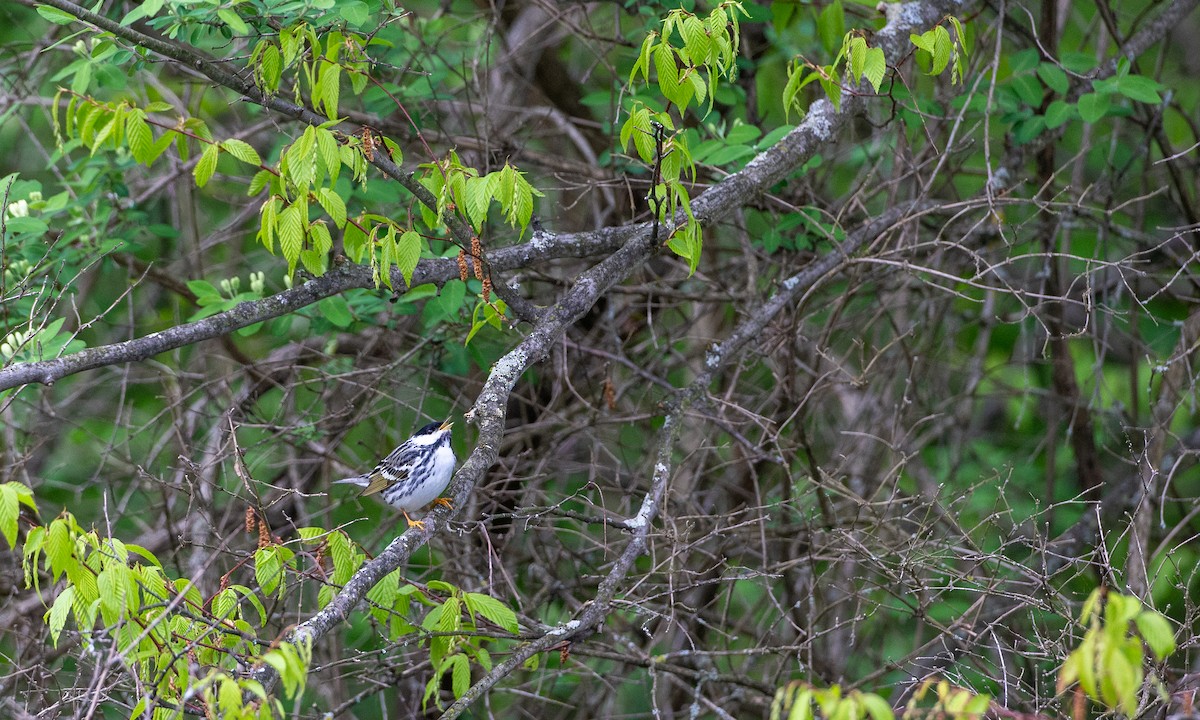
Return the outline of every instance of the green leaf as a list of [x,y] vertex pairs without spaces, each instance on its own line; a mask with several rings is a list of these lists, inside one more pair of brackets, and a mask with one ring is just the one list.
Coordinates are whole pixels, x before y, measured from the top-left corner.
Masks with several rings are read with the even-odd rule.
[[343,329],[348,327],[352,324],[354,319],[349,305],[345,299],[340,295],[336,295],[325,298],[318,303],[318,308],[321,313],[329,322],[338,327]]
[[394,261],[404,278],[406,287],[411,286],[412,276],[420,257],[422,241],[421,236],[413,230],[407,230],[396,241]]
[[654,48],[653,56],[659,87],[663,96],[681,108],[686,107],[686,98],[681,89],[678,69],[676,63],[676,57],[670,46],[663,43]]
[[859,697],[871,720],[895,720],[895,715],[889,703],[877,694],[873,693],[863,693]]
[[1108,94],[1094,93],[1088,93],[1079,98],[1078,104],[1078,108],[1081,119],[1088,123],[1094,123],[1104,117],[1110,106],[1110,97]]
[[865,67],[867,46],[864,38],[860,36],[852,36],[847,44],[848,48],[847,57],[851,76],[856,83],[860,83],[862,78]]
[[336,227],[341,228],[346,227],[346,209],[344,201],[336,192],[329,188],[319,188],[316,192],[318,202],[334,222]]
[[461,310],[466,293],[466,284],[456,279],[446,282],[442,288],[438,298],[438,302],[445,315],[452,318],[456,318]]
[[326,171],[335,180],[341,164],[341,156],[338,142],[333,133],[324,128],[316,129],[316,143],[321,159]]
[[275,175],[270,170],[259,170],[252,178],[247,190],[247,196],[252,196],[256,195],[260,192],[274,179]]
[[71,565],[75,563],[74,554],[74,544],[71,537],[67,522],[62,519],[56,519],[51,523],[45,547],[47,561],[52,572],[52,580],[57,581],[60,575]]
[[308,231],[311,247],[303,250],[300,254],[300,258],[306,270],[314,275],[324,275],[327,255],[332,246],[332,240],[328,229],[323,221],[318,221],[310,224]]
[[1037,74],[1041,79],[1045,85],[1055,92],[1061,95],[1066,95],[1069,89],[1069,79],[1066,73],[1059,67],[1053,63],[1043,62],[1037,67]]
[[36,8],[37,13],[43,18],[57,25],[66,25],[73,22],[77,19],[72,15],[64,11],[54,7],[46,5],[38,5]]
[[301,210],[297,204],[291,204],[279,214],[278,230],[280,246],[283,255],[289,266],[289,275],[294,270],[304,243],[306,219],[302,217]]
[[1121,94],[1135,101],[1150,104],[1162,104],[1162,99],[1158,92],[1164,89],[1163,85],[1148,77],[1137,75],[1130,75],[1121,78],[1117,86]]
[[343,238],[343,248],[346,255],[349,259],[357,263],[361,263],[368,246],[368,239],[367,235],[358,224],[347,222],[344,229]]
[[126,135],[131,154],[137,162],[149,166],[153,159],[153,149],[154,143],[152,131],[146,122],[144,112],[137,110],[129,113],[126,118]]
[[1059,127],[1075,117],[1076,113],[1075,106],[1060,100],[1056,100],[1051,102],[1046,111],[1045,116],[1046,128],[1053,129]]
[[205,145],[204,151],[194,168],[193,173],[197,187],[204,187],[212,177],[216,170],[219,150],[219,145],[209,143]]
[[75,591],[74,586],[67,586],[55,600],[51,608],[46,614],[45,618],[53,643],[56,648],[59,636],[67,620],[74,601]]
[[218,289],[208,282],[203,280],[191,280],[186,283],[188,288],[197,297],[197,304],[203,306],[223,302],[224,298]]
[[350,2],[341,2],[336,6],[338,14],[349,24],[356,27],[361,26],[369,20],[370,16],[367,4],[358,0],[353,0]]
[[519,632],[519,628],[516,615],[506,604],[486,594],[467,592],[465,596],[467,605],[471,612],[481,615],[496,625],[515,635]]
[[459,654],[451,657],[449,660],[452,666],[452,690],[456,699],[461,697],[468,691],[470,684],[470,672],[469,661],[465,655]]
[[629,77],[629,83],[633,84],[639,71],[641,71],[644,79],[649,83],[649,64],[652,51],[659,37],[657,33],[649,33],[643,42],[640,50],[638,59],[634,64]]
[[1172,628],[1170,622],[1160,614],[1154,611],[1144,611],[1135,617],[1135,623],[1142,637],[1157,660],[1162,660],[1175,651],[1176,645]]
[[235,34],[242,35],[246,35],[250,33],[251,29],[247,23],[233,10],[228,8],[221,8],[216,11],[218,16]]
[[489,207],[492,200],[499,177],[497,173],[493,172],[482,178],[471,178],[467,180],[464,196],[464,209],[468,218],[476,232],[480,232],[483,223],[486,219]]
[[832,55],[838,51],[842,44],[846,32],[845,27],[845,15],[841,0],[835,0],[835,2],[826,5],[817,17],[817,29],[820,40],[825,50]]
[[265,595],[270,596],[278,589],[282,590],[282,564],[275,545],[257,549],[255,555],[255,579]]
[[2,533],[11,549],[15,550],[18,530],[19,502],[16,489],[9,484],[0,485],[0,533]]
[[949,62],[954,49],[953,42],[944,26],[938,25],[933,29],[935,42],[934,46],[932,70],[931,75],[940,75],[945,69]]
[[865,60],[863,68],[863,74],[871,84],[876,92],[879,92],[887,69],[886,58],[881,48],[869,48],[865,54]]
[[229,139],[221,142],[221,148],[237,159],[247,164],[254,166],[261,166],[262,162],[260,157],[256,150],[249,144],[241,140],[235,139]]

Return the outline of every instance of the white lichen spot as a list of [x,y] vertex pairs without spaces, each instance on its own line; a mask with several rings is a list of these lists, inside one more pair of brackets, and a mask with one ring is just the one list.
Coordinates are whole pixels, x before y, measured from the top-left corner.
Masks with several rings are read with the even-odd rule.
[[[632,531],[637,531],[643,529],[649,524],[653,503],[647,501],[643,503],[637,515],[633,518],[624,522],[625,527]],[[656,471],[663,466],[656,466]]]
[[718,367],[721,357],[719,345],[712,345],[706,353],[705,360],[705,366],[710,370],[714,370]]
[[547,634],[551,636],[559,636],[571,634],[577,630],[581,625],[580,621],[576,620],[572,620],[564,624],[549,631]]

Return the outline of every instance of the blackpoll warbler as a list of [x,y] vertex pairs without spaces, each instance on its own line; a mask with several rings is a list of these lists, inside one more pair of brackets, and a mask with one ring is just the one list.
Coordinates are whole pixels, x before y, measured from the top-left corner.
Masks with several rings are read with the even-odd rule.
[[423,521],[413,521],[407,513],[434,503],[452,507],[448,500],[438,497],[450,482],[456,465],[456,457],[450,445],[452,421],[430,423],[423,427],[379,463],[371,472],[335,481],[362,487],[362,495],[380,494],[386,502],[402,511],[410,527],[424,528]]

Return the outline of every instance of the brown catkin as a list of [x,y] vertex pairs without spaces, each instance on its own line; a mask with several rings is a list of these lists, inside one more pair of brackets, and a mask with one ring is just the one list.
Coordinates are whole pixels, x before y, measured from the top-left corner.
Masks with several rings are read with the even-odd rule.
[[492,284],[490,276],[486,276],[481,278],[482,284],[482,298],[485,303],[490,303],[490,297],[492,288]]
[[374,151],[376,143],[375,137],[370,128],[364,127],[362,131],[362,147],[363,153],[368,161],[374,161]]
[[484,279],[482,268],[482,250],[480,240],[478,236],[473,236],[471,240],[471,252],[474,269],[474,274],[476,279],[483,281]]
[[468,279],[468,269],[465,250],[460,249],[457,258],[457,264],[458,264],[460,280],[464,282]]
[[258,546],[260,549],[268,546],[272,544],[272,540],[269,528],[263,519],[259,519],[258,526]]
[[252,533],[255,531],[256,521],[256,516],[254,508],[251,506],[247,506],[245,516],[245,527],[247,533]]

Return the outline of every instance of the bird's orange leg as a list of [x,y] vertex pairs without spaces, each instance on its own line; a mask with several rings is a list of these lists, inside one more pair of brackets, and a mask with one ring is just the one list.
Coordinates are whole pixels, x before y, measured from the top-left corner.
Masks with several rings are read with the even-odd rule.
[[408,524],[409,528],[416,528],[421,531],[425,531],[424,522],[419,520],[414,520],[409,517],[406,511],[402,510],[402,512]]

